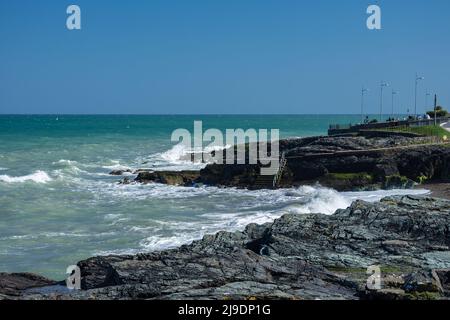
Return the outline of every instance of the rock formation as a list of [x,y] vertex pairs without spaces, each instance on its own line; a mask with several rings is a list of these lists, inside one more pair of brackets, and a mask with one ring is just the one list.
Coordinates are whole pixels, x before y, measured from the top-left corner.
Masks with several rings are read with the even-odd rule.
[[[176,249],[135,255],[95,257],[79,262],[82,276],[82,291],[60,292],[55,285],[44,289],[23,290],[29,286],[11,286],[11,275],[0,274],[0,294],[3,298],[38,299],[250,299],[447,299],[450,295],[450,201],[423,197],[404,196],[400,197],[388,197],[377,203],[356,201],[348,208],[329,216],[321,214],[295,215],[286,215],[270,223],[262,225],[249,224],[243,232],[220,232]],[[366,270],[370,266],[380,266],[381,288],[368,287]],[[10,285],[4,286],[5,279],[10,279]]]
[[[450,144],[423,144],[427,139],[423,137],[410,138],[397,136],[378,138],[352,137],[315,137],[280,141],[281,152],[285,152],[288,162],[278,186],[287,188],[302,185],[319,183],[323,186],[333,188],[339,191],[348,191],[399,188],[410,188],[416,183],[450,178]],[[186,186],[201,184],[213,186],[245,188],[253,189],[262,187],[257,183],[261,165],[217,164],[209,164],[199,172],[152,172],[140,171],[135,181],[143,183],[155,182]],[[270,188],[272,184],[264,187]]]

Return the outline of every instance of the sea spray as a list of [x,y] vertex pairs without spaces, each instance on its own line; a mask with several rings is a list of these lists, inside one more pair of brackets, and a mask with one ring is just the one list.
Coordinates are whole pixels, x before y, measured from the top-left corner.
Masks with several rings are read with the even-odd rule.
[[39,170],[31,174],[23,176],[17,176],[17,177],[6,175],[0,175],[0,181],[8,183],[21,183],[25,182],[30,181],[37,183],[46,183],[52,181],[52,179],[46,172]]

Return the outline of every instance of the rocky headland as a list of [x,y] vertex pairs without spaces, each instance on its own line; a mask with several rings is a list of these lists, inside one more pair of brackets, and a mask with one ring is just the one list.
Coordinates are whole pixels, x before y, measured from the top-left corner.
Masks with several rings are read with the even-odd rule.
[[[448,299],[450,295],[450,201],[424,197],[405,196],[401,197],[388,197],[377,203],[356,201],[349,208],[337,211],[332,215],[315,214],[301,215],[286,215],[270,223],[262,225],[250,224],[241,232],[220,232],[176,249],[135,255],[95,257],[79,262],[82,290],[72,291],[62,290],[62,284],[32,274],[0,274],[0,298],[7,299],[348,299]],[[366,268],[370,266],[378,266],[380,270],[380,287],[371,287]]]
[[[304,185],[313,185],[317,183],[341,191],[354,191],[399,188],[411,188],[418,184],[428,183],[450,178],[450,144],[433,144],[425,137],[414,137],[392,136],[384,137],[343,136],[339,137],[315,137],[285,140],[280,141],[280,152],[285,154],[287,162],[277,183],[276,188],[286,188]],[[261,165],[223,164],[208,164],[205,168],[199,171],[163,171],[155,172],[143,169],[135,172],[136,176],[133,181],[126,177],[122,183],[161,183],[191,187],[201,185],[255,189],[272,188],[273,177],[266,177],[262,180],[260,174]]]

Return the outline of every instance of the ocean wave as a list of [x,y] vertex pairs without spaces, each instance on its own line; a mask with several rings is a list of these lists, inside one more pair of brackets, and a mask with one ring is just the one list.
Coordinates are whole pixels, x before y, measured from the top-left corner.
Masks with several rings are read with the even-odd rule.
[[114,170],[125,170],[132,169],[129,166],[123,165],[117,160],[111,160],[109,161],[113,164],[109,165],[103,165],[102,167],[103,169]]
[[46,183],[52,181],[52,179],[46,172],[39,170],[32,174],[23,176],[14,177],[7,175],[0,175],[0,181],[8,183],[20,183],[30,181],[37,183]]
[[77,161],[71,160],[61,159],[52,163],[54,165],[69,165],[67,166],[77,165],[78,163]]
[[172,236],[151,236],[144,239],[138,242],[142,249],[140,251],[144,250],[148,252],[162,250],[171,249],[176,248],[184,244],[190,243],[196,240],[201,239],[202,234],[193,235],[191,234],[180,234]]
[[117,234],[114,232],[103,232],[94,234],[86,233],[80,233],[50,232],[46,232],[42,233],[31,234],[21,235],[15,235],[7,237],[0,238],[1,241],[8,240],[32,240],[44,238],[84,238],[99,237],[112,236]]
[[4,171],[9,170],[8,168],[0,167],[0,171]]
[[[347,208],[354,200],[377,201],[386,196],[413,194],[426,194],[428,190],[396,190],[368,192],[354,192],[340,193],[334,190],[321,187],[304,186],[297,188],[281,190],[267,190],[251,191],[209,188],[210,195],[209,200],[214,200],[214,194],[218,192],[225,196],[222,192],[227,192],[230,199],[238,195],[249,197],[239,208],[227,208],[232,212],[211,212],[199,215],[197,221],[163,221],[153,220],[154,225],[135,225],[126,227],[127,232],[138,233],[144,237],[139,243],[140,248],[131,248],[126,253],[146,252],[169,249],[201,239],[205,234],[213,234],[219,231],[242,231],[250,223],[264,224],[269,223],[287,213],[296,214],[302,214],[317,213],[331,215],[337,210]],[[113,251],[109,253],[116,253],[119,251]]]
[[225,146],[208,146],[201,150],[192,149],[187,147],[183,144],[177,144],[168,150],[164,152],[153,154],[146,158],[145,162],[150,164],[152,170],[171,170],[175,171],[190,170],[199,170],[203,168],[208,164],[202,161],[192,161],[192,154],[204,153],[209,153],[215,151],[220,151],[230,147],[229,145]]
[[170,163],[177,164],[181,162],[185,162],[190,159],[186,159],[186,158],[190,151],[185,145],[181,144],[177,144],[167,151],[160,154],[161,158],[166,161]]
[[81,182],[80,178],[79,180],[74,178],[83,174],[87,175],[91,175],[92,173],[85,170],[88,167],[92,167],[92,165],[83,164],[73,160],[62,159],[51,164],[58,169],[53,170],[51,174],[59,180]]
[[430,191],[425,189],[394,189],[392,190],[379,190],[367,192],[368,191],[354,192],[340,192],[343,196],[348,198],[352,201],[359,200],[363,200],[369,202],[376,202],[380,200],[385,197],[391,196],[416,195],[425,195],[430,194]]

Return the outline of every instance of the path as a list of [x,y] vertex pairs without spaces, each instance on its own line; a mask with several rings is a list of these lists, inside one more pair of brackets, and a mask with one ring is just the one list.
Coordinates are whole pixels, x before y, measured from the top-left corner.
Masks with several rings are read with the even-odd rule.
[[[437,143],[432,143],[418,144],[402,146],[395,147],[373,148],[375,149],[358,150],[338,151],[330,153],[324,153],[312,154],[297,156],[288,156],[285,158],[290,159],[311,158],[327,156],[332,156],[353,155],[362,154],[375,152],[392,150],[411,149],[427,146],[438,145],[449,143],[450,142],[441,142]],[[450,131],[450,129],[445,128]]]
[[441,124],[441,127],[450,132],[450,122],[445,123]]

